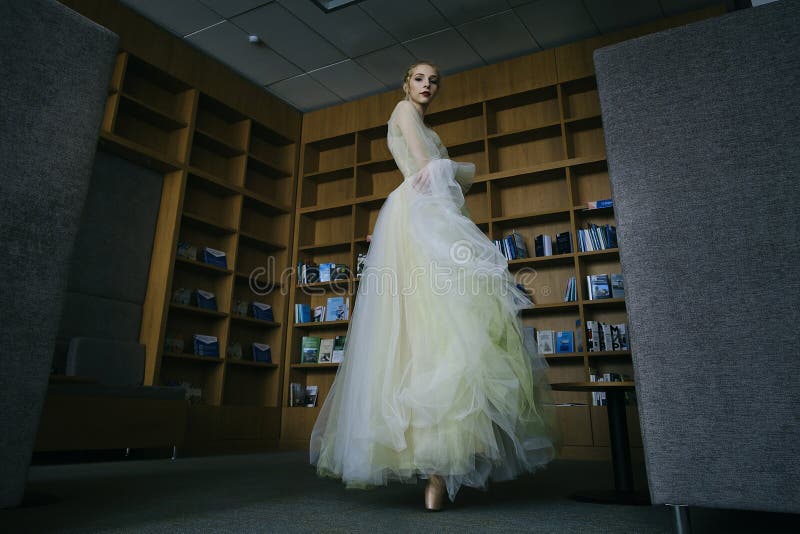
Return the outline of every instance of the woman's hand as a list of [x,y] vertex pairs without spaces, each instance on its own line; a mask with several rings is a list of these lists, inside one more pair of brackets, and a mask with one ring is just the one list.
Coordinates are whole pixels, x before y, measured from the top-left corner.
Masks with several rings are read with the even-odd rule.
[[412,187],[419,193],[426,194],[430,192],[430,174],[427,165],[421,169],[413,179],[412,183]]

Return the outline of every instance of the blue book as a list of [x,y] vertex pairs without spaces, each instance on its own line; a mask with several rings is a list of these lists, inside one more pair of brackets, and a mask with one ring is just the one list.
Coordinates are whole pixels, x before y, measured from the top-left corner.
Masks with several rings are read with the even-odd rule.
[[252,304],[253,318],[266,321],[274,321],[274,314],[271,305],[259,302],[253,302]]
[[347,320],[347,311],[344,297],[329,297],[327,300],[325,320],[328,321]]
[[321,263],[319,266],[319,282],[327,282],[331,281],[331,276],[336,264],[334,263]]
[[556,353],[570,353],[574,352],[574,335],[572,331],[558,331],[556,335]]
[[199,289],[194,292],[195,304],[199,308],[216,311],[217,309],[217,303],[215,295],[213,293]]
[[252,345],[252,352],[253,360],[257,362],[272,363],[271,350],[270,345],[259,343],[254,342]]
[[202,256],[203,262],[220,268],[227,269],[226,253],[209,247],[205,247],[202,251]]
[[200,356],[219,357],[219,347],[218,338],[214,336],[196,334],[193,336],[194,348],[194,354]]
[[311,309],[309,304],[296,304],[295,314],[295,318],[297,323],[303,323],[311,321]]

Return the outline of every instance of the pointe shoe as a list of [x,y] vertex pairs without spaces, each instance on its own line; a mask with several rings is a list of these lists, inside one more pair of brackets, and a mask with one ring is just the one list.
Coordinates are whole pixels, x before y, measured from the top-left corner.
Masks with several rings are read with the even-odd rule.
[[438,511],[442,509],[444,505],[444,499],[446,487],[444,480],[441,476],[436,475],[432,475],[429,479],[424,492],[425,502],[425,509],[433,511]]

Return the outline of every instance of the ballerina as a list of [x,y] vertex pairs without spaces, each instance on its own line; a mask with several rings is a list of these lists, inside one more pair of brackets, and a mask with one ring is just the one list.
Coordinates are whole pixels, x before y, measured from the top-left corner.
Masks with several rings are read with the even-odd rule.
[[543,466],[554,457],[556,448],[555,419],[544,372],[546,365],[534,346],[524,343],[518,310],[531,304],[509,272],[506,258],[469,218],[463,200],[475,176],[474,164],[452,162],[438,135],[422,119],[440,89],[439,69],[430,62],[417,62],[406,71],[403,86],[407,98],[397,104],[389,119],[387,144],[405,180],[387,197],[376,220],[346,339],[344,358],[312,432],[309,456],[319,475],[340,478],[350,488],[368,488],[386,484],[390,479],[411,482],[427,478],[423,502],[429,511],[443,508],[445,491],[452,502],[462,485],[485,489],[488,480],[507,480]]

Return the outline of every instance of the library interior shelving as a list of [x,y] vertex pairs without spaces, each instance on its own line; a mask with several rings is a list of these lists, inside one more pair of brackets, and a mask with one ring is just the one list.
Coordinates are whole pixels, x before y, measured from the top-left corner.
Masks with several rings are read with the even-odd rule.
[[[357,256],[368,251],[368,240],[382,203],[403,179],[386,146],[386,120],[402,94],[395,90],[302,115],[194,51],[141,20],[130,28],[115,26],[97,17],[122,36],[98,146],[163,173],[164,179],[140,338],[146,349],[146,384],[189,383],[202,391],[191,407],[185,448],[202,452],[307,448],[311,430],[339,365],[300,363],[302,336],[332,337],[346,334],[349,321],[295,323],[294,304],[324,305],[329,296],[349,296],[351,313],[357,297],[358,279],[352,274],[345,280],[299,284],[293,268],[302,262],[346,264],[354,274]],[[586,275],[621,272],[617,249],[577,253],[577,231],[591,224],[614,224],[613,208],[587,209],[588,202],[611,197],[597,86],[591,61],[594,48],[717,14],[716,10],[706,10],[508,60],[443,78],[441,92],[426,116],[455,160],[473,162],[478,176],[465,198],[470,217],[490,239],[500,239],[513,230],[521,234],[532,256],[535,235],[570,232],[574,252],[508,261],[532,295],[534,306],[522,313],[523,325],[549,330],[577,330],[584,351],[547,355],[551,382],[585,381],[591,370],[633,375],[629,351],[587,352],[584,327],[588,321],[626,323],[625,299],[588,300]],[[564,439],[562,457],[608,458],[606,408],[593,407],[588,393],[554,392]],[[223,268],[177,254],[179,242],[225,252],[227,263]],[[207,290],[216,296],[217,311],[173,302],[178,288]],[[289,407],[289,383],[319,387],[316,407]],[[194,356],[191,338],[197,332],[217,337],[220,357]],[[237,314],[238,303],[254,301],[272,305],[275,320],[265,321]],[[254,362],[248,355],[252,342],[270,345],[273,363]],[[635,407],[628,407],[632,446],[641,447]],[[576,302],[563,302],[565,285],[573,275],[578,281]],[[182,53],[186,63],[204,62],[217,78],[178,62]],[[170,46],[176,57],[159,61],[159,47]],[[243,358],[232,357],[231,347],[242,347]],[[236,80],[219,82],[220,75]]]

